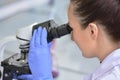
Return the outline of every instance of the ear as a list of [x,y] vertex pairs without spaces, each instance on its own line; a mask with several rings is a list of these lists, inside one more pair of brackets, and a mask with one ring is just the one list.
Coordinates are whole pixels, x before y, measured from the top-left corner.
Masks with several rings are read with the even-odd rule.
[[89,23],[88,27],[90,36],[93,40],[96,40],[98,38],[98,34],[99,28],[95,23]]

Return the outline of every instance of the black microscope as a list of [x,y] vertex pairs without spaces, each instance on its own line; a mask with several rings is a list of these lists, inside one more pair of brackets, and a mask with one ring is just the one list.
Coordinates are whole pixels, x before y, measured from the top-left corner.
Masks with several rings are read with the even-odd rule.
[[44,27],[46,28],[48,33],[47,38],[48,43],[52,41],[53,39],[62,37],[63,36],[71,33],[72,29],[68,24],[69,23],[58,26],[54,21],[55,20],[49,20],[47,21],[46,21],[42,23],[36,23],[27,27],[23,28],[19,30],[17,35],[16,36],[16,37],[18,40],[20,44],[19,49],[20,47],[21,52],[20,53],[16,53],[16,54],[8,58],[1,62],[1,66],[4,68],[3,71],[3,80],[19,80],[15,78],[18,77],[16,76],[23,74],[31,74],[31,71],[30,71],[27,59],[29,51],[29,46],[32,35],[35,29],[37,29],[39,27]]

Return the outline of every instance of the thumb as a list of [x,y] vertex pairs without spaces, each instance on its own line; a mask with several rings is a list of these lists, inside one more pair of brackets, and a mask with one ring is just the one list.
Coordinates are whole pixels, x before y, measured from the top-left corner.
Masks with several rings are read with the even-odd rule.
[[22,75],[18,76],[18,79],[27,80],[33,80],[33,76],[28,74],[24,74],[26,75]]

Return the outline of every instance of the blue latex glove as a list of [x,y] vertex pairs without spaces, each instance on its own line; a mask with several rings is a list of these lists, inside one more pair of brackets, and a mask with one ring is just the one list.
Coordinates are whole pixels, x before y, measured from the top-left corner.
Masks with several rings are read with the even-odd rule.
[[32,73],[32,75],[22,75],[18,77],[19,79],[26,80],[53,80],[52,73],[52,61],[51,57],[50,50],[52,43],[49,43],[48,45],[47,38],[47,32],[45,28],[42,29],[42,27],[39,27],[39,29],[34,31],[34,33],[32,39],[30,43],[30,50],[28,56],[28,61],[30,69]]

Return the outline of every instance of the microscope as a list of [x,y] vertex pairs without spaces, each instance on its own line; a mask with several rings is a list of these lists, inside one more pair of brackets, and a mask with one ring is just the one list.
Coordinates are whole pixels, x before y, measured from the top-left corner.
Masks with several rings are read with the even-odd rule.
[[42,23],[35,23],[27,27],[25,27],[21,29],[19,29],[17,34],[16,37],[20,45],[19,44],[20,52],[21,53],[18,53],[6,59],[1,62],[1,66],[3,67],[3,80],[18,80],[17,77],[18,75],[25,74],[31,74],[31,71],[30,71],[27,59],[29,51],[30,41],[32,36],[35,29],[38,29],[38,27],[45,27],[48,33],[47,35],[47,39],[48,43],[52,41],[53,39],[62,37],[63,36],[71,33],[72,29],[68,24],[68,23],[58,26],[54,21],[55,20],[50,20],[46,21]]

